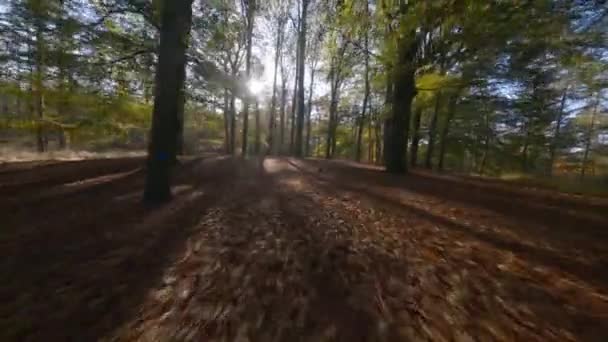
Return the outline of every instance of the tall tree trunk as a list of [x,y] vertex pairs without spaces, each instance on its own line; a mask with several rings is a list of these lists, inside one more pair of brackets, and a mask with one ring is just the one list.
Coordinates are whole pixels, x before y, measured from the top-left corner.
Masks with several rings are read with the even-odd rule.
[[311,127],[312,98],[313,96],[314,87],[315,65],[314,61],[311,65],[311,69],[308,101],[307,112],[307,124],[306,128],[305,151],[305,156],[310,156],[310,149]]
[[223,109],[224,131],[224,149],[227,154],[231,153],[230,142],[230,103],[229,92],[228,88],[224,88],[224,104]]
[[[368,51],[369,47],[369,35],[367,27],[365,30],[364,43],[365,54],[364,55],[364,64],[365,68],[364,75],[364,95],[361,114],[359,120],[357,140],[356,147],[356,153],[355,158],[357,162],[361,162],[362,146],[362,139],[364,127],[366,120],[366,116],[367,104],[369,96],[370,91],[369,72],[369,55]],[[369,1],[365,0],[366,15],[365,20],[368,21],[369,19]],[[369,138],[371,141],[371,134]]]
[[260,119],[260,114],[259,103],[256,99],[255,106],[255,127],[256,131],[255,134],[254,151],[256,155],[259,155],[261,151],[261,133],[260,128],[261,130]]
[[267,141],[269,154],[274,150],[273,145],[274,145],[275,127],[276,102],[277,84],[277,80],[279,61],[280,56],[281,52],[283,31],[283,19],[280,15],[277,20],[277,28],[276,39],[275,54],[274,67],[272,95],[270,112],[268,137]]
[[333,158],[335,151],[336,142],[337,116],[338,94],[338,85],[339,83],[337,79],[335,79],[339,77],[337,70],[331,73],[331,82],[332,84],[331,89],[328,127],[327,142],[325,157],[328,159]]
[[438,170],[443,172],[444,166],[444,160],[445,152],[449,135],[449,131],[450,125],[454,115],[457,101],[458,97],[457,95],[453,95],[451,99],[449,104],[448,113],[445,124],[441,132],[440,143],[439,159],[438,164]]
[[[296,44],[296,65],[295,72],[296,70],[293,87],[292,101],[290,121],[290,132],[289,153],[294,154],[295,135],[296,123],[296,115],[298,95],[297,93],[300,75],[299,74],[300,70],[298,61],[300,60],[300,48],[299,44]],[[298,21],[297,32],[299,32],[301,27],[301,21]]]
[[381,130],[382,130],[379,119],[377,119],[376,122],[374,129],[375,131],[375,150],[374,163],[377,164],[382,164],[382,151],[381,134]]
[[36,24],[36,38],[35,59],[35,63],[34,90],[34,98],[36,111],[38,119],[38,123],[36,133],[37,148],[38,152],[43,152],[47,150],[47,139],[44,127],[44,87],[43,83],[44,73],[44,47],[43,38],[44,25],[41,17],[43,13],[37,13]]
[[390,135],[392,124],[392,116],[393,94],[394,89],[392,72],[391,68],[387,68],[386,72],[387,76],[386,82],[385,101],[385,112],[388,114],[385,118],[383,124],[383,132],[382,155],[382,160],[385,166],[387,163],[387,159],[390,152]]
[[298,71],[299,77],[297,81],[298,82],[297,97],[298,97],[297,104],[297,112],[296,125],[295,142],[294,155],[301,158],[303,154],[303,142],[304,120],[305,113],[304,90],[304,78],[306,49],[307,11],[309,0],[301,0],[302,2],[301,24],[298,39]]
[[598,90],[596,97],[596,101],[592,115],[590,124],[587,132],[584,153],[581,171],[581,179],[585,178],[588,159],[590,152],[595,122],[596,117],[600,101],[600,96],[601,92]]
[[368,137],[369,141],[368,144],[367,159],[368,163],[373,163],[373,153],[375,140],[372,134],[373,129],[372,128],[373,125],[372,114],[370,110],[370,118],[368,126]]
[[427,151],[425,161],[425,168],[430,169],[432,168],[432,160],[434,149],[436,133],[436,130],[442,95],[440,90],[436,97],[436,101],[434,110],[429,129],[429,138]]
[[[254,23],[254,14],[256,5],[255,0],[248,0],[247,5],[247,21],[246,44],[246,57],[245,61],[246,67],[246,79],[249,80],[251,72],[251,62],[252,38]],[[248,132],[249,108],[249,97],[245,96],[243,99],[243,123],[242,146],[242,151],[241,153],[244,158],[247,154]]]
[[419,145],[420,137],[420,127],[422,112],[422,106],[418,105],[416,110],[414,114],[413,123],[412,136],[412,140],[410,150],[410,164],[413,168],[417,166],[417,162]]
[[187,37],[190,29],[192,14],[192,0],[175,0],[165,2],[162,13],[158,62],[156,70],[156,85],[151,135],[148,151],[146,180],[144,194],[144,200],[149,203],[159,203],[169,200],[171,196],[169,180],[170,176],[170,169],[176,149],[177,111],[179,106],[180,95],[179,95],[183,80],[180,76],[180,71],[186,59]]
[[403,37],[399,40],[398,47],[398,63],[394,69],[394,88],[391,125],[389,133],[389,143],[390,147],[386,157],[387,163],[386,168],[388,172],[395,173],[403,173],[407,171],[406,153],[412,102],[416,94],[415,77],[415,67],[414,62],[418,44],[414,38],[416,33],[411,32],[407,37]]
[[[489,124],[489,113],[487,109],[485,111],[485,130],[484,147],[482,159],[480,163],[480,166],[478,172],[481,175],[485,174],[484,173],[490,146],[491,132]],[[526,146],[524,150],[524,156],[526,155],[527,145],[527,137],[526,140]]]
[[561,99],[559,111],[558,110],[556,121],[556,126],[554,131],[554,135],[549,147],[549,152],[550,156],[548,168],[548,174],[550,177],[553,173],[555,157],[558,142],[559,142],[561,126],[563,118],[564,110],[567,97],[568,89],[569,87],[567,86],[564,91]]
[[282,74],[282,83],[281,93],[280,116],[280,135],[278,149],[281,155],[285,153],[285,141],[286,119],[286,109],[287,91],[287,87],[286,74],[281,66]]
[[230,153],[234,155],[236,152],[236,142],[237,126],[236,107],[235,103],[236,99],[234,93],[232,92],[230,96],[230,112],[229,110],[230,116]]

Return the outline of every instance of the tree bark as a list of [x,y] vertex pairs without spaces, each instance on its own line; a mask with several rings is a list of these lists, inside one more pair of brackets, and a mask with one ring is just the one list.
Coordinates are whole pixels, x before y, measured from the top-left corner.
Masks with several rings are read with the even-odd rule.
[[458,97],[457,95],[453,95],[451,99],[449,104],[448,113],[445,124],[441,132],[440,143],[439,159],[438,164],[438,171],[443,171],[444,167],[444,160],[445,152],[447,144],[447,141],[449,137],[449,130],[451,122],[453,118]]
[[41,16],[42,14],[38,12],[38,18],[36,18],[36,38],[35,61],[35,69],[34,84],[34,98],[36,111],[38,118],[38,122],[36,130],[37,152],[45,152],[47,149],[47,138],[45,133],[43,119],[44,121],[44,87],[43,83],[44,65],[44,54],[43,33],[44,27]]
[[413,168],[417,166],[417,162],[419,145],[420,137],[420,127],[422,112],[422,106],[418,106],[414,114],[413,122],[412,139],[410,150],[410,164]]
[[398,47],[398,64],[394,69],[394,88],[392,112],[391,126],[389,132],[389,138],[388,142],[390,146],[386,158],[387,163],[386,168],[388,172],[395,173],[407,173],[406,151],[409,129],[412,102],[416,94],[415,79],[415,66],[414,61],[417,50],[417,43],[414,38],[416,33],[412,32],[407,37],[403,37],[399,40]]
[[269,123],[268,139],[267,140],[269,153],[273,151],[274,140],[275,132],[275,122],[276,106],[277,80],[279,61],[281,51],[283,35],[283,25],[284,21],[282,17],[279,16],[277,22],[277,26],[274,67],[272,95],[270,112]]
[[596,97],[596,102],[592,113],[591,122],[588,129],[586,139],[581,171],[581,179],[585,178],[587,165],[588,159],[590,152],[593,132],[594,130],[595,121],[600,101],[600,91],[598,91]]
[[[365,53],[364,56],[364,64],[365,68],[364,75],[364,95],[361,116],[359,119],[358,133],[357,137],[356,150],[356,154],[355,158],[357,162],[361,162],[362,146],[362,138],[366,117],[367,104],[369,96],[370,91],[369,72],[369,55],[368,51],[369,47],[369,31],[366,27],[365,31],[364,44]],[[368,0],[365,0],[366,16],[365,21],[369,20],[369,4]],[[371,134],[369,137],[371,141]]]
[[551,176],[553,173],[555,157],[557,146],[559,139],[561,127],[568,90],[569,87],[567,86],[562,95],[560,104],[560,108],[557,115],[556,122],[556,126],[554,131],[554,135],[551,143],[549,147],[550,149],[549,153],[550,155],[548,171],[548,175]]
[[255,155],[259,155],[261,151],[261,133],[260,128],[261,130],[260,119],[260,114],[259,103],[256,99],[255,106],[255,126],[256,132],[255,131],[254,151]]
[[385,102],[385,114],[386,116],[383,123],[383,132],[382,155],[382,160],[385,166],[387,163],[387,157],[390,152],[390,135],[392,124],[392,114],[393,92],[393,81],[392,70],[388,67],[386,71],[387,77],[386,81]]
[[234,155],[236,152],[236,141],[237,127],[236,108],[235,103],[236,99],[234,93],[231,93],[230,98],[230,153]]
[[305,156],[310,156],[310,142],[312,125],[311,124],[312,100],[314,88],[315,65],[314,61],[311,65],[311,69],[308,101],[307,112],[307,124],[306,128],[305,151]]
[[[280,139],[278,147],[280,154],[285,154],[285,141],[286,119],[286,110],[287,88],[287,84],[286,75],[285,71],[281,65],[282,75],[282,82],[281,80],[282,86],[281,94],[280,117]],[[282,64],[282,58],[281,61]]]
[[442,95],[440,90],[437,95],[436,100],[435,106],[433,114],[429,128],[429,138],[426,156],[425,161],[425,168],[430,169],[432,168],[432,160],[434,149],[436,133],[436,130],[439,112],[441,101]]
[[295,141],[294,153],[296,157],[302,157],[303,153],[303,141],[304,119],[305,112],[304,91],[304,80],[305,62],[304,64],[306,53],[305,49],[306,47],[307,11],[309,0],[302,0],[302,8],[300,29],[298,39],[298,71],[299,77],[297,80],[298,85],[297,94],[297,111]]
[[229,92],[228,88],[224,88],[224,105],[223,109],[224,129],[224,149],[227,154],[231,153],[230,142],[230,103]]
[[[247,5],[247,24],[246,41],[246,57],[245,61],[246,65],[246,79],[249,80],[251,72],[251,62],[252,38],[254,23],[254,14],[256,5],[255,0],[248,0]],[[249,99],[247,95],[243,99],[243,124],[242,145],[242,149],[241,154],[244,158],[247,154],[248,132],[249,108]]]
[[166,2],[162,12],[162,20],[160,34],[159,54],[155,81],[156,85],[151,135],[148,151],[146,180],[144,194],[144,201],[151,203],[160,203],[171,199],[170,180],[170,169],[176,149],[177,112],[179,105],[180,95],[179,95],[183,80],[180,76],[180,70],[186,59],[187,38],[190,28],[192,13],[192,0],[175,0]]

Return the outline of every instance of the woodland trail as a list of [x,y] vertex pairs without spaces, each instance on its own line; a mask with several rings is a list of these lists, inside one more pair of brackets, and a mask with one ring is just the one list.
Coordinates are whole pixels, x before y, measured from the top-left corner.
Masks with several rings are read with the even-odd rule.
[[185,160],[175,171],[173,202],[155,210],[144,208],[140,202],[144,176],[142,159],[116,159],[20,166],[0,167],[0,340],[223,341],[608,341],[608,201],[516,188],[485,182],[416,173],[405,176],[391,176],[371,167],[335,161],[268,158],[263,162],[222,157]]

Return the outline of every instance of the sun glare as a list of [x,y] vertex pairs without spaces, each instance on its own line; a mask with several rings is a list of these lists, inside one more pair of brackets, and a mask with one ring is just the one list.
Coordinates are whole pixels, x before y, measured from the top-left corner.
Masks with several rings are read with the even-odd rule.
[[259,80],[253,79],[246,84],[251,92],[255,95],[260,95],[264,89],[264,83]]

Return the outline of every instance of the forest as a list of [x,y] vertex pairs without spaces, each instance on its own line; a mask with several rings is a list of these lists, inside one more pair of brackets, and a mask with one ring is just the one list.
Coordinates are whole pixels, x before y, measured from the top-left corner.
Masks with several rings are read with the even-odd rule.
[[0,340],[235,341],[608,341],[608,2],[602,0],[5,0],[0,2],[0,279]]

